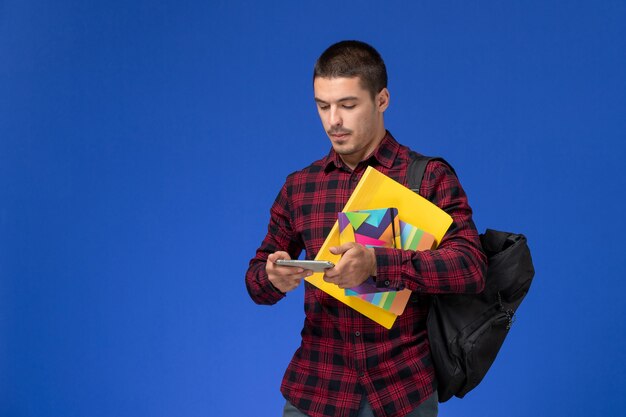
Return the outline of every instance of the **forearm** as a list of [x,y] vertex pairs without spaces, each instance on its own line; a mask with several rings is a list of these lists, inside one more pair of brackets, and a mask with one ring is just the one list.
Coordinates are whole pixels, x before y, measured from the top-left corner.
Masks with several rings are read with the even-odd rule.
[[478,234],[472,219],[472,211],[468,203],[467,197],[456,176],[447,165],[439,162],[433,162],[427,168],[420,193],[450,215],[453,220],[452,225],[440,243],[437,249],[419,252],[396,249],[376,248],[377,282],[394,289],[407,288],[413,291],[432,293],[474,293],[482,291],[484,287],[484,273],[486,266],[486,257],[483,253]]
[[408,288],[412,291],[436,294],[441,293],[476,293],[481,291],[484,287],[485,256],[477,246],[468,242],[455,242],[435,250],[418,252],[384,248],[376,248],[377,268],[377,282],[386,283],[389,288],[398,289]]
[[256,257],[251,260],[245,277],[246,287],[251,298],[256,304],[272,305],[276,303],[286,296],[286,295],[274,287],[269,280],[266,270],[266,264],[267,260],[260,259]]
[[286,295],[275,287],[270,281],[267,270],[268,257],[273,253],[284,251],[292,258],[297,258],[301,252],[302,248],[291,226],[286,188],[284,185],[270,210],[270,220],[267,233],[263,241],[257,250],[255,256],[250,262],[245,277],[246,287],[251,298],[256,304],[275,304]]

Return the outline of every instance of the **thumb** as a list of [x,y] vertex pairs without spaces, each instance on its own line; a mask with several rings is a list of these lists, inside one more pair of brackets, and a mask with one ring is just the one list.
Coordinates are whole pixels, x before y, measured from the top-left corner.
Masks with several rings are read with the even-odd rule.
[[283,251],[279,251],[269,254],[267,260],[273,263],[274,262],[279,259],[290,259],[290,258],[289,254]]
[[356,244],[353,242],[348,242],[338,246],[330,247],[329,249],[332,254],[337,255],[341,255],[343,254],[353,247]]

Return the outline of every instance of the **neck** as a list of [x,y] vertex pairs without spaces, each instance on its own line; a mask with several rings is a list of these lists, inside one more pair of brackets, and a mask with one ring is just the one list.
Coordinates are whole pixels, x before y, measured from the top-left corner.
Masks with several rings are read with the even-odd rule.
[[354,170],[358,164],[362,161],[366,160],[377,148],[380,144],[386,135],[386,129],[383,127],[381,128],[376,136],[378,139],[374,141],[367,147],[358,152],[350,154],[339,155],[343,162],[352,170]]

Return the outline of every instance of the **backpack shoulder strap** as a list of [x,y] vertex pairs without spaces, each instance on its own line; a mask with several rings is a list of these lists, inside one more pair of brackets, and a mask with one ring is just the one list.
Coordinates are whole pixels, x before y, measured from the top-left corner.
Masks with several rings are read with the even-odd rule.
[[456,174],[450,164],[441,157],[431,157],[423,155],[413,151],[410,152],[411,161],[407,169],[407,176],[408,188],[417,193],[419,193],[419,191],[426,168],[429,162],[435,160],[439,161],[445,164]]

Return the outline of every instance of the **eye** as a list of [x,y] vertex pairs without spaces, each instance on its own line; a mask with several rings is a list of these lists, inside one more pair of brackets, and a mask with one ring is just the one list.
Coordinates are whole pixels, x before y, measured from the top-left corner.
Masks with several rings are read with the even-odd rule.
[[330,106],[326,104],[318,104],[318,107],[319,109],[324,111],[329,109]]
[[342,107],[346,109],[352,109],[356,107],[356,105],[354,104],[350,104],[352,105],[343,105]]

